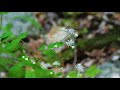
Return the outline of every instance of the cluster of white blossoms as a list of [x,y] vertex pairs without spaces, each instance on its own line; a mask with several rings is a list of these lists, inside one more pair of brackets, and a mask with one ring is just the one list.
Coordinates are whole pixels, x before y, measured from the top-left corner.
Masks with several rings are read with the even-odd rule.
[[80,63],[76,65],[75,68],[80,72],[84,72],[84,68]]
[[74,41],[77,36],[78,38],[78,33],[76,32],[77,31],[71,28],[65,29],[67,28],[64,27],[60,28],[60,30],[66,32],[68,37],[71,39],[65,42],[65,43],[73,49],[75,48],[75,41]]
[[69,34],[75,36],[73,37],[78,37],[78,33],[76,32],[77,31],[72,28],[68,28],[68,29],[64,27],[63,27],[61,28],[60,29],[60,30],[65,32]]
[[74,44],[75,44],[74,40],[71,39],[69,40],[66,42],[65,42],[68,46],[72,47],[73,50],[75,48]]
[[60,62],[59,61],[55,61],[55,63],[54,61],[52,65],[56,66],[60,66]]
[[29,60],[34,64],[36,64],[36,62],[32,59],[27,58],[29,57],[23,56],[22,57],[25,61],[29,61]]

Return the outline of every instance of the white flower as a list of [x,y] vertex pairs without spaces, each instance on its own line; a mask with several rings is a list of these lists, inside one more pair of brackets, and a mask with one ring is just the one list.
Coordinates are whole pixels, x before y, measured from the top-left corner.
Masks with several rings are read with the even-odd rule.
[[67,77],[68,78],[70,78],[69,74]]
[[0,77],[5,77],[6,75],[6,73],[4,72],[0,72]]
[[75,30],[71,28],[70,30],[69,28],[67,32],[71,34],[74,34],[75,32]]
[[50,72],[50,74],[53,74],[53,72]]
[[55,63],[54,61],[52,65],[59,66],[60,66],[60,65],[59,61],[55,61]]
[[119,60],[120,56],[118,55],[114,55],[112,58],[113,61],[115,61]]
[[25,56],[22,56],[22,58],[25,58]]
[[72,47],[73,50],[75,48],[74,43],[75,43],[72,39],[70,40],[69,40],[65,43],[69,46]]
[[34,64],[36,64],[36,62],[31,62]]
[[30,61],[34,64],[35,64],[37,63],[33,60]]
[[80,63],[76,65],[75,68],[80,72],[84,72],[84,68]]
[[78,37],[78,34],[76,33],[73,35],[76,37]]
[[71,39],[66,42],[66,43],[68,46],[72,46],[74,43],[75,42]]
[[64,27],[60,28],[61,31],[63,31],[67,32],[67,29]]
[[59,46],[55,45],[54,47],[57,48]]
[[72,49],[76,48],[74,47],[76,46],[72,46]]
[[55,36],[52,36],[52,38],[55,38]]
[[26,61],[28,61],[28,58],[25,58]]

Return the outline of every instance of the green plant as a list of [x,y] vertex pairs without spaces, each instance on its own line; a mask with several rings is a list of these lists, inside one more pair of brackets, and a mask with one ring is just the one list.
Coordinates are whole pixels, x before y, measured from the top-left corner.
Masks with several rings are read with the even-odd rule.
[[[9,23],[4,27],[2,27],[2,24],[1,25],[1,29],[3,30],[3,34],[0,37],[0,72],[3,71],[9,72],[7,73],[7,77],[12,78],[58,78],[64,76],[59,69],[59,71],[57,72],[53,71],[55,70],[48,69],[42,66],[40,60],[35,58],[28,55],[24,51],[27,49],[23,46],[23,42],[26,43],[22,40],[24,39],[30,34],[26,32],[16,36],[11,32],[11,29],[13,25],[10,23]],[[64,56],[67,61],[69,58],[69,57],[73,57],[72,51],[76,48],[75,38],[79,36],[78,35],[77,32],[73,29],[67,29],[63,27],[64,28],[60,28],[60,30],[66,32],[67,34],[67,36],[60,40],[56,42],[49,44],[50,45],[43,44],[37,49],[41,51],[42,51],[43,56],[44,60],[48,57],[49,61],[45,60],[50,63],[51,63],[53,67],[57,67],[61,68],[61,62],[59,61],[63,61],[63,58]],[[84,71],[84,67],[80,64],[77,64],[76,69],[78,70],[75,70],[68,72],[66,78],[79,78],[83,77],[83,75],[90,77],[95,77],[99,72],[100,74],[100,70],[97,69],[96,66],[93,66],[86,70],[85,73],[86,74],[82,73]],[[56,48],[59,48],[65,46],[63,45],[67,45],[67,46],[72,48],[62,54],[62,56],[57,54],[55,51]],[[38,28],[42,28],[39,25],[33,18],[29,17],[14,17],[16,18],[20,18],[30,22],[35,26]],[[80,33],[85,34],[88,32],[87,29],[85,29]],[[6,14],[9,12],[1,12],[0,11],[1,15]],[[69,53],[68,57],[65,56],[66,53]],[[1,23],[2,23],[2,17],[1,18]],[[69,13],[70,15],[73,13]],[[69,52],[70,50],[70,54]],[[60,57],[62,58],[59,58]]]

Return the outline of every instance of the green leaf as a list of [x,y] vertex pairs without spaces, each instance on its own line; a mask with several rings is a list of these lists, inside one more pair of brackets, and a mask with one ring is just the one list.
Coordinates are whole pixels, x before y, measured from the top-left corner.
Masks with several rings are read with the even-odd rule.
[[[15,65],[11,68],[10,68],[9,72],[9,76],[15,78],[24,78],[22,77],[30,78],[34,77],[39,78],[47,78],[51,77],[51,76],[48,70],[40,68],[42,67],[36,64],[32,64],[32,63],[28,61],[23,61],[25,62],[21,62]],[[25,70],[25,67],[30,67],[33,69],[29,69]]]
[[23,67],[24,63],[19,63],[15,65],[11,68],[10,68],[9,72],[9,76],[13,78],[24,78],[25,74],[25,69]]
[[59,72],[55,75],[58,77],[60,77],[62,74],[62,72]]
[[47,70],[41,69],[36,68],[35,71],[36,78],[51,78],[55,77],[55,76],[54,72],[53,74],[50,74],[51,70]]
[[44,44],[42,44],[38,50],[42,50],[41,51],[45,50],[46,45]]
[[65,44],[62,42],[56,42],[56,45],[59,47],[63,46]]
[[23,39],[27,37],[28,33],[29,32],[26,32],[21,34],[17,37],[20,39]]
[[53,43],[49,45],[48,46],[49,49],[55,48],[56,43]]
[[70,71],[67,76],[69,76],[69,78],[79,78],[77,76],[78,72],[76,71]]
[[94,77],[102,72],[101,71],[101,70],[96,67],[98,66],[94,65],[90,67],[85,71],[85,75],[88,77]]
[[10,43],[8,43],[5,49],[9,51],[15,51],[13,50],[17,49],[18,46],[21,40],[21,39],[25,38],[28,34],[29,33],[23,33],[19,36],[18,37],[18,38],[14,40]]
[[17,49],[18,45],[19,45],[20,39],[16,39],[14,40],[10,43],[7,45],[5,49],[9,51],[15,51],[13,50]]
[[33,69],[29,67],[29,68],[26,69],[25,74],[25,78],[35,78],[36,77],[34,69]]
[[6,32],[1,35],[3,36],[0,36],[0,39],[3,39],[9,37],[13,35],[12,32]]
[[52,50],[47,50],[43,51],[43,53],[44,55],[48,55]]
[[11,63],[12,65],[13,61],[13,60],[6,58],[0,57],[0,68],[4,68],[2,69],[7,70],[9,69]]
[[49,45],[48,46],[49,49],[56,48],[63,46],[65,44],[62,42],[56,42],[54,43],[53,43]]
[[43,51],[43,54],[49,57],[53,57],[57,55],[56,54],[54,50],[47,50]]

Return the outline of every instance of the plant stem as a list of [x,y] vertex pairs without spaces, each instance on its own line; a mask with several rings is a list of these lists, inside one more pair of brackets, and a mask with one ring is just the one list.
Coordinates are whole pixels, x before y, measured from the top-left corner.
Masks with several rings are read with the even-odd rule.
[[77,62],[77,48],[75,46],[74,53],[74,58],[73,65],[75,66]]
[[27,47],[30,51],[33,55],[34,53],[32,49],[31,51],[31,48],[22,40],[21,40],[24,45],[27,46]]

